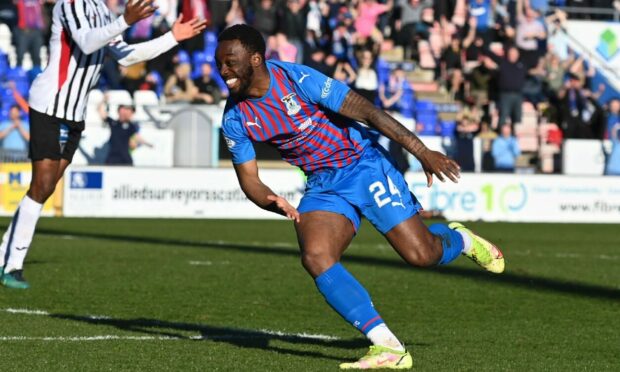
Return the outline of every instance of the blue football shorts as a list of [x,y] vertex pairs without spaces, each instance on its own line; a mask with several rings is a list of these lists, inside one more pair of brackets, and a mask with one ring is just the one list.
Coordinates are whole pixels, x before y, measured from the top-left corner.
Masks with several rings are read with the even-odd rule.
[[308,177],[305,193],[298,207],[299,213],[305,213],[313,211],[327,211],[343,215],[351,221],[356,232],[359,228],[362,215],[368,219],[378,231],[385,234],[397,225],[415,215],[422,209],[421,205],[410,191],[406,182],[401,174],[383,154],[372,146],[368,146],[358,161],[339,169],[328,169],[315,172]]

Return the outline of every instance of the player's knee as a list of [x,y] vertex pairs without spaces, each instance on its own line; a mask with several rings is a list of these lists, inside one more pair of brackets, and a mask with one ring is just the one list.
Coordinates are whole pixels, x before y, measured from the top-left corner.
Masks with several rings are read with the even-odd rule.
[[329,255],[324,253],[308,252],[303,252],[301,258],[302,264],[308,273],[315,277],[319,275],[328,269],[335,264],[337,260]]
[[420,267],[429,267],[436,266],[440,260],[442,253],[440,249],[436,249],[438,242],[435,241],[434,237],[430,237],[429,241],[422,242],[418,245],[417,249],[410,250],[403,256],[406,262],[413,266]]
[[55,189],[55,183],[53,179],[42,178],[42,179],[33,180],[30,186],[29,195],[30,198],[39,203],[43,203],[51,196]]

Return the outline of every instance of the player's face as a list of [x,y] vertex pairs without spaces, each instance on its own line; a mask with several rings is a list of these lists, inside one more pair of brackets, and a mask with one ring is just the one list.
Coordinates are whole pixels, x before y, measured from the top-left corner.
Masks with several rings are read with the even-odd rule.
[[248,90],[252,82],[253,74],[253,68],[251,60],[253,57],[238,40],[228,40],[220,43],[217,48],[216,53],[216,60],[218,69],[221,76],[225,82],[232,96],[242,96],[247,95]]

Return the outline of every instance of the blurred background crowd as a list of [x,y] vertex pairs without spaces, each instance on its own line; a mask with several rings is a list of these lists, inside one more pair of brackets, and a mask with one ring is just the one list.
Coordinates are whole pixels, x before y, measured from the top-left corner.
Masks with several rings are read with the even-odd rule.
[[[205,34],[188,41],[155,60],[126,67],[120,66],[111,58],[105,62],[99,87],[91,93],[92,109],[87,120],[87,125],[104,125],[108,116],[98,107],[106,103],[110,93],[124,92],[140,112],[140,105],[178,104],[223,105],[228,92],[215,67],[214,54],[218,32],[232,24],[247,23],[261,31],[267,41],[267,58],[306,64],[348,85],[380,107],[390,112],[412,130],[458,160],[464,171],[547,173],[561,173],[563,142],[568,139],[610,140],[612,146],[605,147],[607,174],[620,174],[620,101],[613,88],[602,78],[588,55],[572,49],[563,28],[567,20],[576,19],[618,23],[619,2],[612,0],[183,0],[154,0],[159,8],[155,15],[132,26],[123,37],[130,43],[145,41],[167,32],[180,14],[208,19],[209,27]],[[6,153],[23,150],[28,139],[25,103],[30,83],[46,64],[51,12],[55,0],[11,0],[0,4],[0,123],[0,142]],[[382,139],[402,171],[419,169],[419,164],[394,144]],[[125,0],[106,0],[108,7],[118,15],[122,14]],[[128,118],[149,125],[149,116]]]

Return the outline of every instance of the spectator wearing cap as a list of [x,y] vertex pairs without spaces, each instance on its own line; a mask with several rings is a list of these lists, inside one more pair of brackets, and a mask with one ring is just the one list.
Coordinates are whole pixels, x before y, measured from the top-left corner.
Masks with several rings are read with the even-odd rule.
[[110,134],[108,152],[105,162],[108,165],[124,165],[129,166],[133,165],[133,159],[130,152],[139,146],[144,145],[151,147],[153,146],[143,139],[139,133],[140,127],[132,120],[135,108],[131,105],[120,105],[118,108],[118,119],[115,120],[109,117],[105,108],[107,98],[99,107],[99,112],[103,121],[110,127]]
[[179,61],[175,67],[174,72],[166,81],[164,88],[164,94],[167,102],[169,103],[192,102],[197,93],[197,90],[193,82],[190,77],[191,73],[191,64],[188,56],[180,53]]

